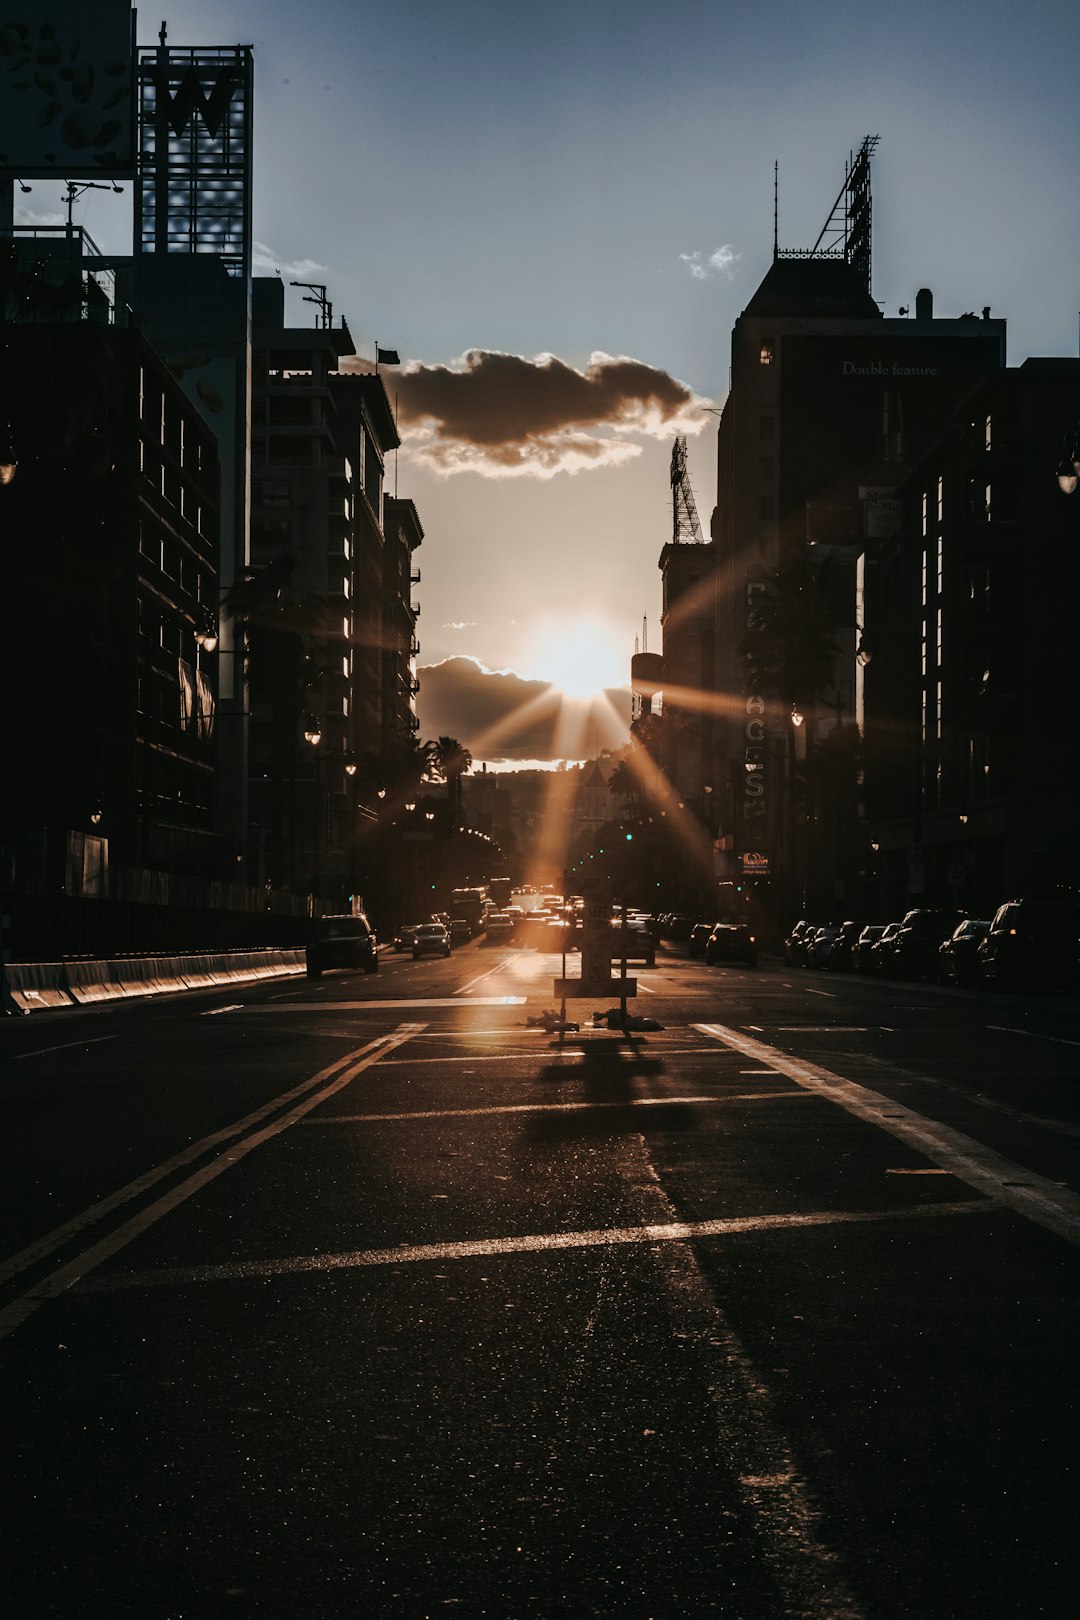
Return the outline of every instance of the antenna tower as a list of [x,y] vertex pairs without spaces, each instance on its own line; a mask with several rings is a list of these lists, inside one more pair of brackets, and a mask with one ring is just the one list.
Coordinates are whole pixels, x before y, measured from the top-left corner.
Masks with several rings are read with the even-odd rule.
[[685,436],[678,436],[674,441],[671,460],[670,476],[673,498],[673,543],[704,543],[694,497],[687,472],[687,442]]
[[871,158],[880,141],[879,135],[867,135],[856,153],[850,154],[845,169],[845,180],[813,248],[797,250],[779,249],[777,245],[777,178],[774,170],[774,259],[823,259],[844,260],[855,269],[867,290],[871,291],[871,231],[872,225]]

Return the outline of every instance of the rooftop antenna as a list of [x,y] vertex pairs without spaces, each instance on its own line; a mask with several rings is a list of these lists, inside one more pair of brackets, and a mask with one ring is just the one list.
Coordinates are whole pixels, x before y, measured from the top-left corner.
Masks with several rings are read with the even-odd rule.
[[774,200],[774,258],[795,259],[829,259],[846,261],[857,273],[869,292],[871,288],[871,241],[872,209],[870,176],[871,158],[879,143],[879,135],[866,135],[857,153],[849,153],[844,182],[813,247],[799,250],[779,250],[775,219],[776,205]]
[[778,160],[774,160],[774,248],[773,257],[775,262],[779,257],[778,234]]
[[306,289],[312,296],[305,297],[302,301],[314,303],[319,309],[319,317],[316,322],[316,327],[328,331],[332,325],[332,304],[327,297],[327,288],[325,284],[313,284],[291,281],[290,286]]
[[703,543],[703,538],[695,502],[687,470],[687,441],[685,436],[681,435],[674,440],[670,468],[670,478],[673,495],[673,526],[672,541],[677,544],[686,542]]

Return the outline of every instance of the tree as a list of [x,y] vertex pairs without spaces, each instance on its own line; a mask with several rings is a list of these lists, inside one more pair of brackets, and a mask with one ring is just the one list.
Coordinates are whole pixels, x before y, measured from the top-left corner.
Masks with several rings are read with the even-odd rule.
[[447,803],[455,815],[460,815],[462,800],[461,777],[471,769],[473,758],[468,749],[455,738],[447,736],[441,736],[436,740],[425,745],[429,751],[431,773],[438,779],[447,782]]
[[618,763],[607,782],[608,792],[614,797],[622,799],[627,810],[636,807],[641,795],[641,787],[638,777],[626,759]]

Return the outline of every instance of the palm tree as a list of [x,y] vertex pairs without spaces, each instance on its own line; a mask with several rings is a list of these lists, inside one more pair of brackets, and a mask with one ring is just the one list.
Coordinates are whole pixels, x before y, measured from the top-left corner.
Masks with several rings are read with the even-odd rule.
[[474,760],[469,750],[455,738],[448,736],[441,736],[429,745],[432,774],[438,779],[445,780],[447,787],[447,802],[453,815],[460,815],[462,798],[461,777],[471,769]]

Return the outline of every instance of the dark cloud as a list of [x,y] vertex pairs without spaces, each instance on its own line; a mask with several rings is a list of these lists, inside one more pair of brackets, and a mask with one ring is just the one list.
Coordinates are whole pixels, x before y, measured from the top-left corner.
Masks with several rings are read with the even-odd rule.
[[475,659],[459,656],[419,669],[420,688],[417,705],[423,737],[452,735],[468,747],[477,760],[502,761],[577,758],[593,754],[598,747],[620,747],[627,741],[630,713],[630,691],[615,691],[590,703],[567,698],[553,684],[526,678],[511,671],[491,671]]
[[394,391],[407,446],[414,456],[444,473],[471,470],[498,477],[519,474],[548,477],[555,473],[621,462],[640,454],[640,447],[627,439],[626,434],[665,436],[674,431],[697,433],[704,423],[703,402],[691,389],[662,370],[630,358],[595,354],[582,371],[547,353],[533,358],[477,349],[468,351],[454,366],[412,364],[394,375]]

